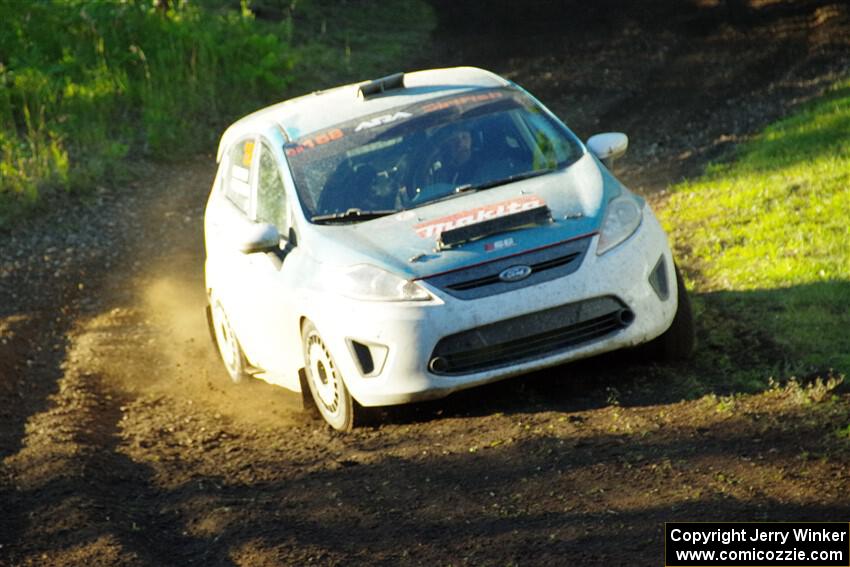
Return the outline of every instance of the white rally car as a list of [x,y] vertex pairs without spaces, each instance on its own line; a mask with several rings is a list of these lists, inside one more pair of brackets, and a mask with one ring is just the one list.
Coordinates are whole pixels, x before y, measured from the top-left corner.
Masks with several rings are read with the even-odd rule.
[[458,390],[612,350],[649,343],[648,349],[667,359],[688,356],[695,344],[691,309],[664,233],[645,201],[622,186],[604,164],[626,151],[627,137],[616,133],[594,135],[585,145],[545,107],[516,84],[478,68],[452,68],[395,75],[315,93],[273,105],[239,120],[224,132],[218,151],[219,168],[205,212],[206,280],[211,330],[232,381],[254,376],[299,392],[309,390],[321,415],[337,430],[351,429],[361,406],[380,406],[441,397]]

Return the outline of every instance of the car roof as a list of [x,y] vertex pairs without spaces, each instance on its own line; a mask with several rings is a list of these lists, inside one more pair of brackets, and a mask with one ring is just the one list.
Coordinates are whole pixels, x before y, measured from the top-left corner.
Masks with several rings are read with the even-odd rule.
[[456,67],[418,71],[404,74],[404,87],[364,97],[360,92],[360,88],[369,82],[354,83],[305,95],[266,107],[240,119],[230,126],[222,135],[217,154],[217,160],[221,159],[224,149],[238,138],[276,126],[291,140],[361,116],[371,115],[400,106],[411,104],[446,95],[451,92],[461,93],[479,89],[507,86],[510,82],[489,71],[473,67]]

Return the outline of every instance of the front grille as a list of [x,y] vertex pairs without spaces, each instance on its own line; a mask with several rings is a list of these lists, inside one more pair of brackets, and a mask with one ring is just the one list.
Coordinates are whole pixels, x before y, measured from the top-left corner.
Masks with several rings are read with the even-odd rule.
[[[447,285],[446,289],[454,291],[462,291],[495,284],[502,283],[498,273],[478,278]],[[538,274],[543,271],[567,265],[581,256],[580,252],[573,252],[573,253],[536,263],[529,266],[532,270],[531,274]],[[513,265],[520,263],[520,261],[514,261]],[[534,283],[540,283],[539,281]]]
[[451,375],[483,371],[557,353],[604,338],[630,325],[635,315],[617,298],[608,296],[565,305],[501,321],[454,334],[441,339],[433,351],[430,366],[433,373]]
[[[427,282],[457,298],[464,299],[477,299],[541,283],[571,274],[578,269],[593,237],[577,239],[530,252],[426,278]],[[506,282],[499,279],[499,274],[506,269],[518,265],[531,267],[531,274],[524,279],[516,282]]]

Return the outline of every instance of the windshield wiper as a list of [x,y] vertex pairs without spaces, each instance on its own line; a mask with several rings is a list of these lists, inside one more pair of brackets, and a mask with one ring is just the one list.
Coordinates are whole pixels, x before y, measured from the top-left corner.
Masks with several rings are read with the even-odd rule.
[[533,170],[503,178],[489,181],[478,184],[466,184],[457,186],[452,192],[446,195],[420,203],[417,203],[414,208],[423,206],[457,197],[465,193],[478,191],[509,184],[515,182],[544,175],[556,171],[556,168],[545,168],[547,169]]
[[337,222],[360,222],[394,214],[399,211],[393,210],[370,210],[364,211],[358,208],[351,208],[345,211],[327,214],[317,215],[311,216],[311,221],[315,223],[323,223],[327,224]]
[[491,188],[539,176],[553,172],[555,168],[544,168],[546,169],[532,170],[522,173],[513,175],[508,177],[476,184],[466,184],[458,186],[454,189],[454,193],[472,192]]

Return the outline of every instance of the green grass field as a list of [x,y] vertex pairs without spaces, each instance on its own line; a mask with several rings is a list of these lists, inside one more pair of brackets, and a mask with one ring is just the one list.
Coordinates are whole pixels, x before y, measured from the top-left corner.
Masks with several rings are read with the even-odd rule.
[[850,138],[850,81],[836,85],[826,96],[767,129],[741,147],[735,161],[710,167],[704,176],[672,188],[673,194],[660,216],[671,236],[679,261],[694,276],[690,283],[696,299],[702,344],[696,363],[738,389],[758,389],[770,378],[850,373]]

